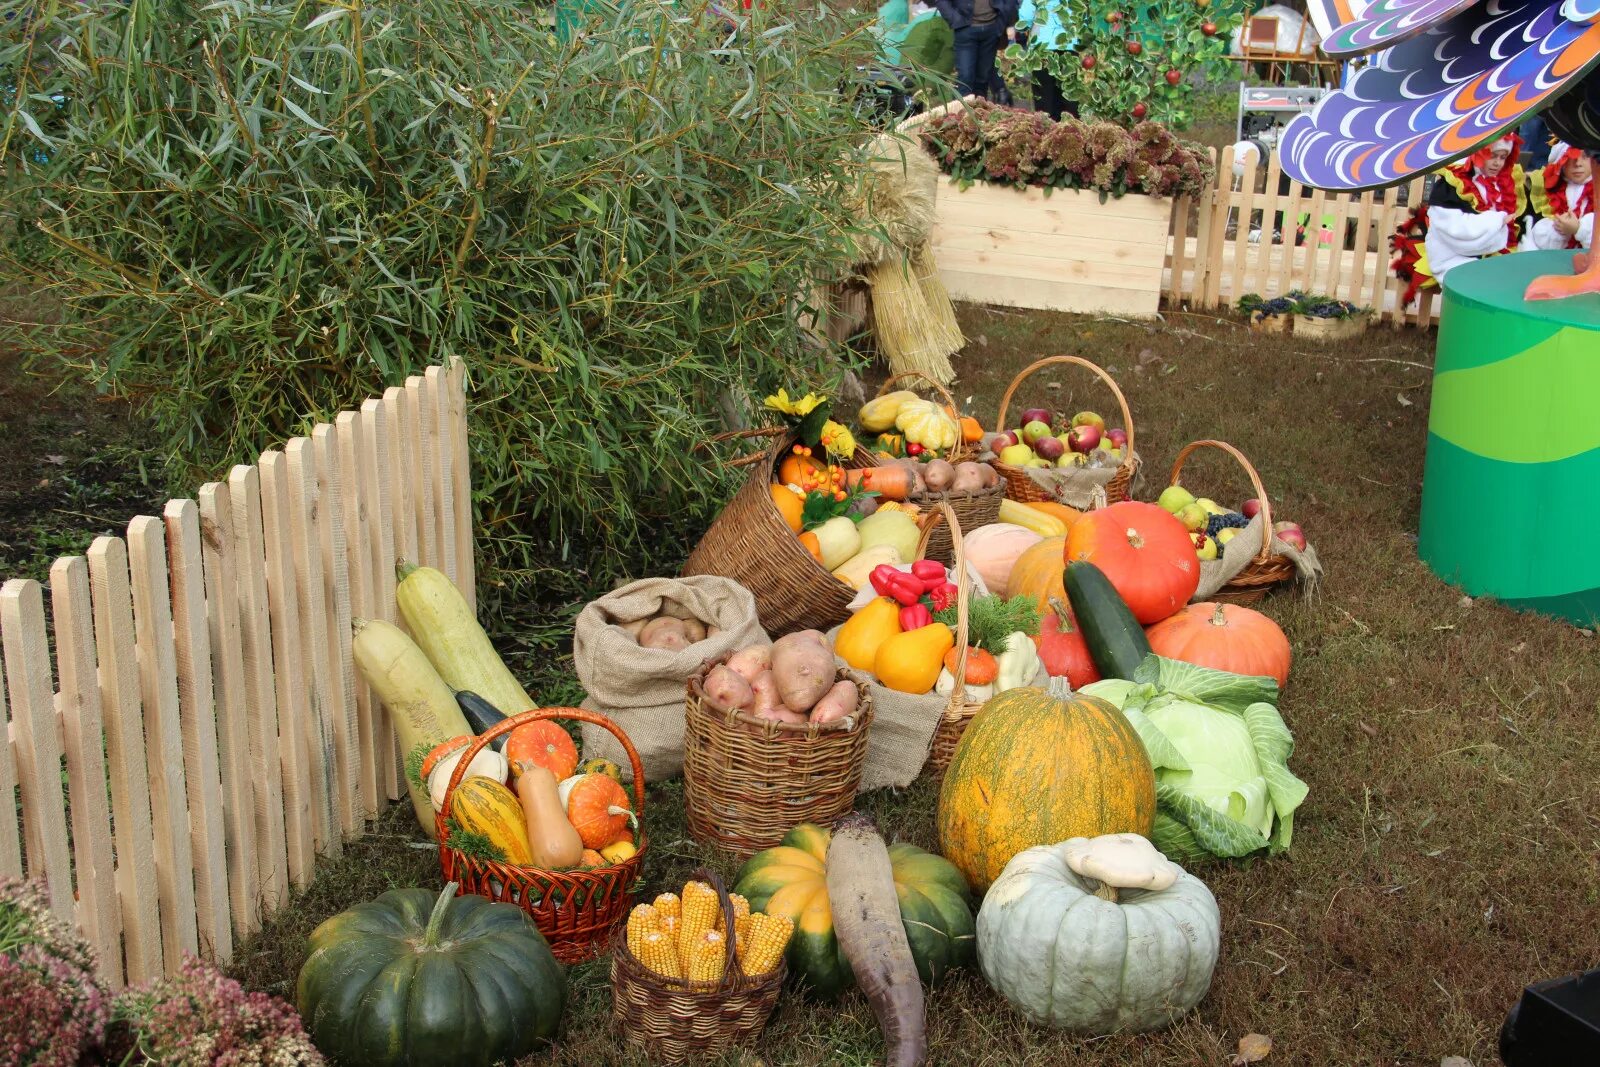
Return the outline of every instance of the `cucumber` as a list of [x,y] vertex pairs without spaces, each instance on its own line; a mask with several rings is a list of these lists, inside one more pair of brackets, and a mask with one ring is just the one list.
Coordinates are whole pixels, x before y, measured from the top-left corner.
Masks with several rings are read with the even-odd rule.
[[[462,690],[455,693],[455,699],[474,734],[480,735],[508,717],[479,695],[470,691]],[[505,734],[491,742],[489,747],[501,752],[510,734]]]
[[1065,565],[1064,587],[1092,659],[1104,678],[1132,679],[1133,672],[1151,651],[1145,632],[1121,597],[1101,570],[1090,562],[1076,561]]

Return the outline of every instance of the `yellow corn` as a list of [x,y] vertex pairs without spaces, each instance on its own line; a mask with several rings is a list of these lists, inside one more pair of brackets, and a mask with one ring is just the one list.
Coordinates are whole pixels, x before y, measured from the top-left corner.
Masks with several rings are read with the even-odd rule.
[[714,929],[716,913],[721,909],[716,891],[704,882],[690,881],[684,887],[682,898],[682,914],[679,930],[679,943],[682,956],[688,959],[706,931]]
[[748,900],[741,895],[736,893],[730,893],[730,897],[736,921],[742,917],[748,917],[751,912],[750,906]]
[[657,919],[659,930],[666,935],[674,946],[678,945],[681,921],[677,916],[667,916]]
[[768,973],[775,968],[785,949],[793,931],[793,923],[788,918],[757,913],[751,916],[749,935],[750,944],[741,963],[747,974],[754,976]]
[[626,929],[626,941],[629,951],[639,959],[640,948],[644,935],[649,932],[659,930],[659,926],[656,909],[648,904],[639,904],[630,912]]
[[658,918],[665,918],[669,916],[676,918],[681,915],[681,902],[677,893],[665,892],[657,896],[653,903]]
[[736,916],[735,945],[737,955],[742,964],[749,941],[750,916],[747,912],[746,914]]
[[695,946],[690,964],[688,977],[690,981],[717,982],[723,978],[725,967],[725,941],[723,935],[712,930],[706,932]]
[[651,970],[665,977],[674,978],[683,978],[683,971],[675,946],[660,931],[650,931],[643,936],[641,944],[640,962]]

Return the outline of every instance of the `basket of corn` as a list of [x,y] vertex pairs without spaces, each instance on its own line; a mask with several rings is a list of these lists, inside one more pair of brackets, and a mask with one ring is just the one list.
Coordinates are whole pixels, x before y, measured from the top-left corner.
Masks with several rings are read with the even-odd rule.
[[715,872],[700,868],[679,894],[661,893],[652,903],[635,905],[612,950],[613,1021],[626,1041],[641,1046],[652,1063],[673,1064],[712,1058],[761,1034],[776,1003],[785,974],[784,953],[794,928],[790,919],[751,911],[745,898],[729,893]]

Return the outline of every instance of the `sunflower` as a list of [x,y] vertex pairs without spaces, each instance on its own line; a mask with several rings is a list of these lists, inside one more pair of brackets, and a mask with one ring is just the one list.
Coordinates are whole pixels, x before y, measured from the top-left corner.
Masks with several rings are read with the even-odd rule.
[[791,400],[788,395],[786,389],[780,389],[776,394],[765,398],[764,403],[765,409],[801,419],[829,398],[810,393],[802,397]]

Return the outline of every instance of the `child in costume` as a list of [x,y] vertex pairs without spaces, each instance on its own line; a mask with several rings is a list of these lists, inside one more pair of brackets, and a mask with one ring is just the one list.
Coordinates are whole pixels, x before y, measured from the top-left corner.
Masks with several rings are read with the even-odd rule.
[[1559,142],[1552,151],[1550,164],[1532,176],[1530,184],[1530,205],[1537,219],[1529,226],[1522,248],[1549,250],[1591,248],[1594,226],[1595,192],[1593,159],[1586,152]]
[[1518,159],[1522,145],[1519,137],[1512,133],[1478,150],[1464,161],[1438,170],[1426,205],[1419,205],[1391,239],[1391,249],[1397,254],[1391,268],[1407,285],[1401,303],[1409,303],[1422,288],[1435,289],[1448,271],[1463,262],[1516,249],[1521,233],[1523,216],[1527,211],[1526,181]]

